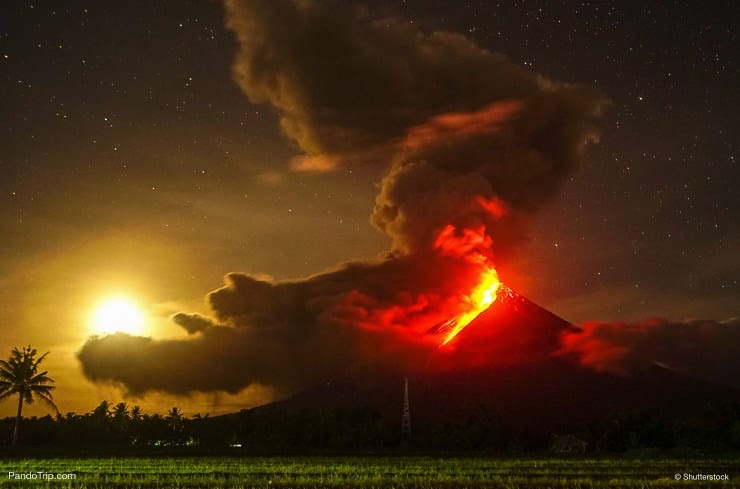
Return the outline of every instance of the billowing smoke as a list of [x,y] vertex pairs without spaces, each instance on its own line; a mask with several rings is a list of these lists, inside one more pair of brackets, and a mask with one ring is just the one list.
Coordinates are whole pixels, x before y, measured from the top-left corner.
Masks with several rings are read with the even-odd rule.
[[390,157],[392,168],[384,179],[372,218],[373,223],[393,238],[396,249],[413,253],[432,244],[438,231],[448,224],[465,227],[484,224],[491,233],[499,229],[499,253],[517,233],[520,212],[505,217],[489,214],[476,198],[500,198],[514,211],[532,212],[553,196],[566,176],[577,166],[584,144],[598,135],[591,124],[606,102],[594,89],[550,81],[484,49],[462,35],[445,32],[423,33],[411,22],[385,14],[381,15],[347,1],[227,0],[228,24],[240,42],[234,68],[237,82],[252,102],[269,102],[280,111],[283,131],[307,154],[294,160],[297,169],[325,170],[359,161],[387,165]]
[[157,390],[183,394],[192,391],[221,390],[234,393],[253,383],[274,386],[278,393],[286,393],[310,384],[361,369],[402,368],[409,371],[422,367],[428,353],[438,348],[438,337],[427,333],[431,326],[449,318],[461,300],[464,284],[474,282],[476,269],[457,259],[430,255],[423,262],[417,257],[397,257],[374,263],[349,263],[334,271],[292,282],[274,283],[239,274],[228,274],[225,287],[208,294],[208,302],[219,324],[199,315],[177,314],[172,319],[196,337],[186,340],[157,340],[120,334],[89,339],[78,355],[86,376],[95,381],[110,381],[121,384],[134,394]]
[[257,382],[288,391],[351,369],[417,367],[440,345],[432,327],[457,314],[485,267],[505,259],[521,239],[528,217],[542,207],[557,191],[564,179],[579,165],[585,145],[598,137],[593,125],[607,101],[591,88],[548,80],[482,48],[464,36],[447,32],[426,33],[405,19],[340,0],[226,0],[227,24],[239,41],[234,66],[235,80],[253,103],[269,103],[280,112],[282,131],[305,153],[290,162],[295,170],[329,171],[339,166],[370,163],[387,167],[371,218],[373,224],[392,238],[392,249],[384,261],[345,264],[336,270],[299,281],[274,283],[239,274],[228,274],[225,286],[207,296],[215,319],[180,313],[173,319],[194,336],[186,340],[160,341],[118,335],[88,340],[79,355],[85,374],[94,381],[114,381],[137,393],[155,390],[178,392],[220,390],[233,392]]
[[176,313],[171,318],[172,321],[185,329],[191,335],[208,329],[216,325],[210,319],[197,314]]
[[562,86],[539,79],[542,85],[523,99],[511,100],[509,94],[475,112],[438,114],[421,125],[410,128],[394,159],[390,172],[383,180],[372,217],[373,223],[393,238],[395,248],[405,252],[419,252],[434,243],[441,230],[450,225],[458,229],[483,229],[492,242],[498,260],[504,259],[521,238],[526,219],[551,199],[564,179],[577,167],[584,145],[597,136],[590,123],[604,102],[590,91],[580,87]]
[[704,320],[672,321],[663,319],[654,319],[633,323],[587,322],[581,326],[582,332],[570,332],[563,335],[561,354],[575,356],[582,365],[601,371],[624,375],[647,369],[654,364],[686,375],[740,388],[740,318],[732,318],[724,321]]

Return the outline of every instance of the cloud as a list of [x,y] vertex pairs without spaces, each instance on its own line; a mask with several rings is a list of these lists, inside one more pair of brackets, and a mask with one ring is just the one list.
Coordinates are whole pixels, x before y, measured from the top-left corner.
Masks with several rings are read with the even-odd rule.
[[[253,103],[270,103],[280,112],[282,131],[307,154],[294,164],[296,169],[324,171],[363,157],[356,149],[368,150],[391,146],[404,138],[408,130],[440,114],[474,112],[499,101],[528,99],[535,95],[552,94],[557,101],[564,86],[546,79],[508,61],[505,57],[482,48],[463,35],[441,31],[426,33],[407,20],[351,2],[302,0],[226,0],[227,24],[237,38],[238,49],[233,68],[236,81]],[[589,91],[580,87],[568,89],[574,94]],[[549,122],[545,117],[539,125],[542,131]],[[486,122],[481,120],[483,133],[488,129]]]
[[[251,353],[259,350],[259,344],[245,332],[222,326],[215,326],[208,329],[189,341],[175,340],[156,340],[119,333],[102,337],[91,337],[83,346],[78,355],[84,375],[89,379],[96,382],[119,384],[125,388],[128,394],[136,396],[153,391],[162,391],[182,395],[200,391],[222,391],[234,394],[248,386],[260,384],[258,380],[277,367],[277,374],[285,370],[279,368],[280,362],[285,360],[262,355],[256,356]],[[273,375],[273,380],[283,380]]]
[[481,47],[462,35],[446,32],[425,33],[407,20],[345,1],[283,0],[226,0],[227,24],[239,42],[233,68],[236,82],[253,103],[269,103],[280,113],[282,132],[304,152],[290,162],[293,170],[328,171],[346,164],[372,164],[390,168],[381,183],[371,221],[392,238],[392,248],[385,259],[373,262],[354,262],[302,280],[277,283],[242,274],[228,274],[224,287],[208,294],[213,319],[179,313],[174,320],[194,336],[185,340],[159,341],[118,336],[89,339],[79,354],[85,374],[92,380],[120,383],[135,393],[158,389],[173,392],[224,390],[232,392],[256,383],[287,392],[329,377],[359,369],[418,368],[431,351],[437,351],[440,339],[429,330],[462,312],[468,294],[488,267],[506,258],[523,238],[529,217],[549,201],[566,177],[579,166],[585,145],[598,137],[593,124],[607,102],[595,89],[551,81]]
[[688,375],[740,388],[740,318],[733,318],[722,321],[704,320],[673,321],[657,318],[633,323],[586,322],[581,327],[583,332],[571,332],[563,335],[560,354],[574,356],[582,365],[598,370],[624,375],[658,364]]
[[[409,253],[428,246],[443,228],[451,224],[459,228],[485,227],[499,258],[507,256],[522,240],[527,221],[555,195],[563,182],[579,165],[585,144],[598,138],[591,122],[600,112],[605,102],[589,90],[579,87],[558,87],[551,83],[524,99],[498,101],[475,112],[438,115],[410,129],[388,173],[383,180],[372,217],[373,223],[393,238],[395,248]],[[498,203],[493,211],[490,202]]]
[[170,317],[173,322],[181,326],[191,335],[200,332],[202,332],[216,326],[210,319],[197,314],[188,314],[179,312]]
[[301,387],[360,369],[404,368],[411,372],[420,365],[420,359],[439,346],[438,336],[426,333],[430,326],[448,318],[459,302],[460,282],[472,280],[474,271],[463,261],[439,257],[422,265],[417,258],[390,258],[379,263],[355,263],[299,281],[275,283],[240,274],[228,274],[224,287],[209,294],[208,301],[216,319],[212,320],[195,314],[178,313],[172,319],[194,336],[186,340],[157,340],[120,334],[89,338],[78,354],[85,375],[93,381],[118,383],[135,395],[153,391],[164,391],[182,394],[197,391],[224,391],[233,393],[253,384],[273,386],[281,393],[291,392]]
[[[593,88],[553,81],[514,64],[501,55],[487,51],[462,35],[446,32],[423,33],[414,23],[349,2],[301,0],[226,0],[227,26],[234,32],[239,46],[233,67],[237,83],[253,103],[268,102],[279,111],[283,132],[305,152],[291,161],[293,170],[327,171],[339,166],[360,162],[392,167],[381,183],[371,222],[392,237],[395,249],[408,254],[430,246],[441,229],[450,224],[460,227],[484,225],[495,238],[498,253],[503,257],[522,240],[523,220],[548,202],[580,162],[584,145],[599,138],[593,123],[609,102]],[[505,216],[488,212],[480,199],[501,201],[510,212]]]

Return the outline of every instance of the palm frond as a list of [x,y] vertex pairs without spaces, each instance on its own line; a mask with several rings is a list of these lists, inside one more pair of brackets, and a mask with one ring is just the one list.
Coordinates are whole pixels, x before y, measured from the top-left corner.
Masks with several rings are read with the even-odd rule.
[[55,387],[56,386],[34,386],[29,389],[33,394],[39,393],[50,394],[53,389],[54,391]]
[[[49,353],[50,352],[46,352],[34,361],[32,362],[32,366],[33,372],[37,370],[38,366]],[[31,357],[35,357],[36,352],[35,348],[32,353]]]
[[16,394],[16,390],[12,388],[10,388],[6,390],[0,390],[0,400],[6,399],[7,398],[15,394]]
[[52,383],[55,381],[54,380],[47,376],[48,371],[45,371],[41,373],[34,376],[30,379],[28,381],[29,384],[37,384]]
[[50,394],[43,393],[36,393],[38,394],[38,398],[45,404],[51,408],[52,408],[55,413],[56,414],[60,414],[60,413]]

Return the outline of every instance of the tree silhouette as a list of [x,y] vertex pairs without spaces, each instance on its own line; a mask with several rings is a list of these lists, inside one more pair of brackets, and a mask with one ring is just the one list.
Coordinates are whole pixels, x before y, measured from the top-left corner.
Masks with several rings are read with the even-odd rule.
[[168,411],[165,419],[168,425],[174,432],[178,432],[182,430],[184,418],[181,409],[174,407]]
[[131,419],[128,406],[125,402],[120,402],[114,406],[111,416],[114,430],[114,435],[117,441],[121,443],[129,440],[129,430],[131,422]]
[[91,416],[98,419],[103,420],[107,420],[110,415],[110,403],[106,400],[104,400],[92,411]]
[[131,419],[127,403],[121,402],[114,406],[111,413],[113,422],[116,430],[120,431],[124,431],[127,429]]
[[30,345],[20,350],[14,347],[8,360],[0,360],[0,401],[15,394],[19,396],[17,414],[11,444],[16,446],[19,436],[20,425],[22,418],[22,408],[24,403],[31,404],[36,397],[52,408],[55,413],[59,412],[53,400],[51,391],[55,388],[49,384],[55,381],[46,375],[48,371],[38,372],[39,365],[48,354],[48,352],[37,358],[37,349],[32,349]]
[[131,420],[136,423],[140,422],[143,416],[142,410],[140,406],[136,405],[134,405],[130,413]]
[[118,422],[122,422],[128,419],[129,415],[128,405],[124,402],[120,402],[113,407],[112,414],[114,419]]

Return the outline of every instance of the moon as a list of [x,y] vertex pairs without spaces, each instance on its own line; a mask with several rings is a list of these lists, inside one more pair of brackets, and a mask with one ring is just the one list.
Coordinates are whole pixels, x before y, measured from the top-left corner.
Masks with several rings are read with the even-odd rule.
[[100,302],[93,311],[90,318],[90,326],[92,334],[103,335],[118,333],[124,333],[132,335],[140,335],[144,333],[146,318],[145,313],[135,301],[129,298],[120,296],[118,297],[109,297]]

